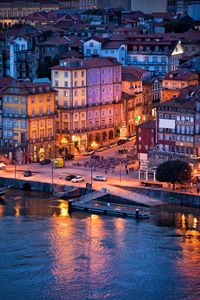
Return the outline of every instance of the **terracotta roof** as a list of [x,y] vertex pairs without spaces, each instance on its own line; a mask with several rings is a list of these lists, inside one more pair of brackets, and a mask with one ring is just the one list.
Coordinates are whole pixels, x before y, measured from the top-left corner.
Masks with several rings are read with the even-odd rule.
[[126,99],[126,100],[136,97],[133,95],[131,95],[125,92],[122,92],[122,99]]
[[154,120],[150,121],[137,125],[139,126],[136,127],[142,128],[146,128],[155,129],[156,127],[156,121]]
[[171,107],[178,108],[176,107],[185,108],[195,108],[195,103],[193,97],[192,99],[188,98],[189,99],[185,98],[180,98],[180,96],[178,97],[173,97],[172,99],[162,103],[160,103],[156,106],[159,107]]
[[103,45],[102,49],[119,49],[120,47],[123,43],[122,41],[108,41]]
[[59,45],[70,44],[70,41],[63,37],[58,36],[53,38],[52,38],[42,43],[40,43],[41,46],[50,45],[56,46]]
[[8,76],[9,77],[1,77],[0,80],[0,88],[5,88],[5,86],[6,86],[15,81],[16,80],[12,77]]
[[93,68],[100,67],[104,67],[121,65],[116,59],[107,57],[106,58],[98,57],[96,58],[90,58],[86,59],[72,58],[61,60],[61,63],[68,62],[69,66],[64,66],[58,65],[51,68],[51,69],[56,70],[81,69]]
[[[25,90],[25,93],[28,94],[38,94],[45,93],[54,92],[54,91],[49,83],[47,82],[34,83],[30,81],[16,81],[12,83],[11,83],[4,88],[3,89],[2,94],[4,90],[5,90],[9,87],[11,87]],[[42,87],[42,91],[39,90],[41,89],[38,89]]]
[[72,51],[68,51],[60,56],[61,59],[68,58],[77,58],[75,57],[80,58],[83,56],[79,53],[79,52],[75,50],[70,50]]
[[172,15],[170,13],[166,12],[155,12],[150,15],[154,18],[158,18],[167,19],[172,18]]
[[132,82],[142,80],[142,75],[147,72],[145,71],[147,70],[144,70],[138,67],[122,67],[122,81],[128,81]]
[[[184,70],[178,69],[180,70],[168,72],[164,77],[163,79],[166,80],[189,80],[189,79],[192,75],[196,75],[197,74],[189,70]],[[197,78],[198,80],[198,77]]]

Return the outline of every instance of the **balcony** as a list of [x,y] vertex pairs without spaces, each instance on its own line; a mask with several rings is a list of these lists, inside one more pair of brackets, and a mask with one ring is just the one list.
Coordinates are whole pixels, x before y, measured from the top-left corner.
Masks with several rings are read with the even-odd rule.
[[39,138],[41,139],[37,138],[39,139],[29,139],[29,141],[28,142],[32,144],[40,142],[49,141],[56,140],[56,137],[52,136],[50,137]]

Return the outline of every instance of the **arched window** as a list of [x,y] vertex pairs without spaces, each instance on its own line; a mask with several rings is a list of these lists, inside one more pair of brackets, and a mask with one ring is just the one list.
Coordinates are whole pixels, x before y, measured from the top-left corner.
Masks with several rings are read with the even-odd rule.
[[112,140],[113,138],[113,131],[111,129],[109,132],[109,140]]
[[104,130],[103,135],[103,141],[106,142],[107,140],[107,134]]

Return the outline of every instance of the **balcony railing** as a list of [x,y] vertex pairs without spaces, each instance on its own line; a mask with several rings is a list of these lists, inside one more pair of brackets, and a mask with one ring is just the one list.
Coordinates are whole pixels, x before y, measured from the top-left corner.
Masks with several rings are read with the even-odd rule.
[[34,143],[48,141],[56,140],[56,137],[52,136],[51,137],[47,137],[34,139],[29,139],[28,143],[29,142],[30,143]]
[[103,103],[94,103],[83,106],[69,106],[65,107],[64,105],[56,105],[56,109],[70,110],[79,109],[86,109],[92,107],[90,108],[95,107],[102,106],[114,104],[118,104],[121,103],[121,100],[112,100],[114,101]]

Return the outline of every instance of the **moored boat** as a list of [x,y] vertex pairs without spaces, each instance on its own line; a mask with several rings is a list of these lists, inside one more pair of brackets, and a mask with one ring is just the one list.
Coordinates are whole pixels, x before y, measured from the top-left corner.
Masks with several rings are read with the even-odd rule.
[[10,190],[11,186],[7,186],[5,187],[0,187],[0,196],[4,195],[5,194]]

